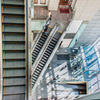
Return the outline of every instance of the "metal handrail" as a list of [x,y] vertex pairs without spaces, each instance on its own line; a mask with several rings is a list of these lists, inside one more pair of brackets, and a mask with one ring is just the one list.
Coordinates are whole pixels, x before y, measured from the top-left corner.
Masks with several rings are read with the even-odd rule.
[[42,30],[43,30],[45,25],[47,24],[50,19],[49,16],[45,21],[41,30],[40,30],[35,38],[35,39],[31,46],[31,54],[33,52],[37,43],[40,39],[42,34]]
[[[32,66],[32,71],[34,72],[35,67],[33,66],[37,66],[39,61],[40,57],[42,57],[43,51],[45,51],[45,49],[47,46],[47,42],[51,40],[48,40],[52,38],[48,38],[45,43],[43,47],[42,48],[41,52],[39,54],[36,60]],[[53,34],[55,31],[57,27],[56,25],[58,24],[55,24],[54,28],[52,30],[49,35],[49,37],[54,35]]]
[[[38,67],[38,65],[42,58],[49,45],[52,39],[56,33],[59,28],[59,26],[58,26],[52,35],[52,36],[49,42],[44,50],[44,51],[41,56],[41,57],[38,61],[37,65]],[[36,68],[38,68],[36,67],[32,74],[35,72]]]

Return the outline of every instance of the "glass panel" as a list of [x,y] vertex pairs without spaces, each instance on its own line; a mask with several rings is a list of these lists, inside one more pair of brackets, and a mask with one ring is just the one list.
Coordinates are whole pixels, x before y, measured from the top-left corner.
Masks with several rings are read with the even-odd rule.
[[46,0],[40,0],[40,4],[46,4]]

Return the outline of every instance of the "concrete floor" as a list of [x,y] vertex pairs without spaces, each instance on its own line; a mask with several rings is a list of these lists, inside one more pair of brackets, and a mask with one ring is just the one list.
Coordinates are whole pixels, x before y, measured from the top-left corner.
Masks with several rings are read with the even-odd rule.
[[61,21],[56,18],[52,17],[51,21],[49,26],[53,27],[55,23],[59,24],[60,25],[58,30],[61,32],[63,32],[67,26],[68,24]]
[[58,11],[51,11],[53,17],[57,18],[58,19],[63,22],[68,24],[72,17],[72,13],[70,9],[67,7],[65,8],[68,8],[70,13],[69,14],[61,13],[60,12],[59,8],[60,10],[60,5],[57,10]]

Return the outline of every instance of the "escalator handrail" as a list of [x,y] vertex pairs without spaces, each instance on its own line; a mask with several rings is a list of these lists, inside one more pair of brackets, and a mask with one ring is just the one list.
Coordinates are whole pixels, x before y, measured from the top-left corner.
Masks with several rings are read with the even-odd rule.
[[48,22],[50,20],[49,16],[45,21],[42,28],[37,34],[37,36],[36,36],[34,41],[33,42],[31,46],[31,54],[34,50],[36,45],[40,39],[42,34],[42,32],[44,28],[44,27]]
[[48,46],[48,45],[55,34],[58,29],[57,22],[54,26],[54,27],[50,33],[48,38],[45,43],[42,49],[41,50],[41,51],[38,56],[35,62],[32,66],[32,74],[34,72],[38,65],[40,60],[42,57],[45,51]]
[[[51,36],[50,40],[45,47],[42,53],[42,54],[39,59],[37,63],[38,64],[35,64],[36,67],[33,72],[34,73],[34,72],[36,69],[43,56],[47,49],[54,36],[59,28],[59,24],[57,27],[58,28],[56,28]],[[33,75],[33,74],[32,74],[32,75]]]

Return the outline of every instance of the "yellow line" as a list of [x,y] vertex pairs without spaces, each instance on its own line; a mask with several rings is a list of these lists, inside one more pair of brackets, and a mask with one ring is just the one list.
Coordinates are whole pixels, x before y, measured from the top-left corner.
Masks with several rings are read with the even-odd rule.
[[49,26],[47,27],[54,28],[50,26]]
[[56,31],[58,32],[62,34],[62,32],[60,31]]
[[[62,32],[60,31],[56,31],[58,32],[62,34]],[[54,28],[50,26],[49,26],[47,27]]]

